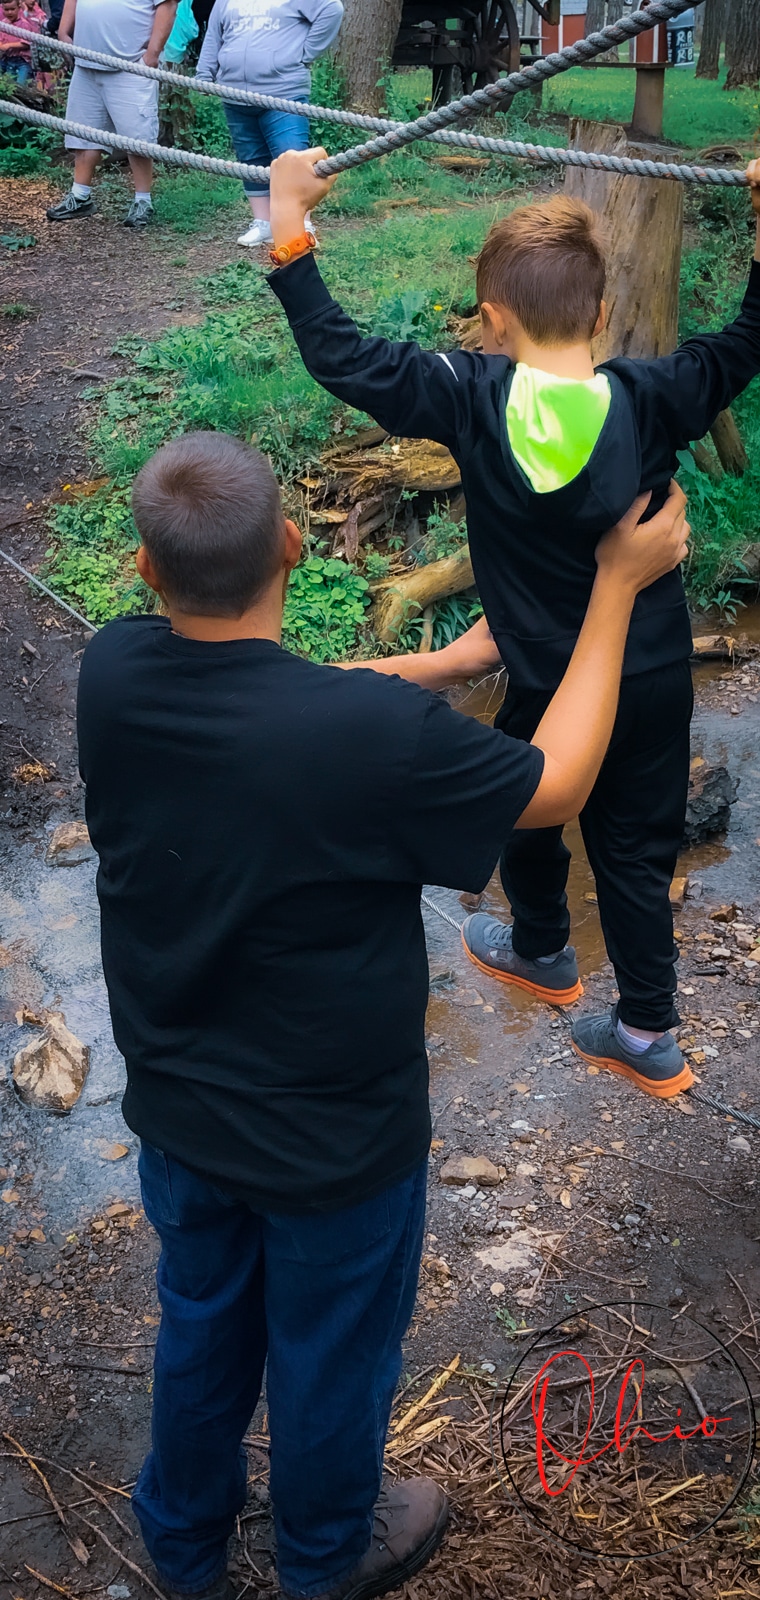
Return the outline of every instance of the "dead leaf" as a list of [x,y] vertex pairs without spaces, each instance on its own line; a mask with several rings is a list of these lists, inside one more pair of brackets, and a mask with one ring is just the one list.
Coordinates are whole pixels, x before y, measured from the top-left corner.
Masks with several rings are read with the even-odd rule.
[[129,1150],[126,1145],[119,1143],[112,1143],[99,1150],[100,1157],[105,1160],[114,1162],[122,1159],[129,1154]]
[[10,1204],[19,1202],[21,1197],[19,1193],[14,1189],[10,1189],[3,1192],[1,1197],[4,1202]]
[[561,1205],[566,1209],[572,1209],[572,1198],[570,1190],[566,1189],[562,1189],[559,1196]]

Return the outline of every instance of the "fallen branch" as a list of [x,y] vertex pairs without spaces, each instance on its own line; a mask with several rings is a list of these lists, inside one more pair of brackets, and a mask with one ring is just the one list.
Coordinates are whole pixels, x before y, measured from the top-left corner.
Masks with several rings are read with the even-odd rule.
[[410,1406],[394,1424],[392,1430],[394,1437],[398,1437],[441,1390],[460,1365],[461,1355],[457,1354],[448,1365],[434,1380],[424,1395]]
[[427,565],[417,567],[409,572],[384,581],[375,589],[374,616],[375,633],[382,642],[393,643],[397,641],[400,630],[409,619],[436,602],[470,588],[475,582],[468,544],[457,553]]
[[74,1555],[81,1564],[86,1566],[89,1561],[89,1552],[81,1539],[75,1534],[70,1534],[64,1513],[46,1477],[34,1460],[20,1443],[10,1433],[4,1433],[3,1438],[15,1448],[18,1453],[18,1458],[25,1460],[32,1470],[41,1481]]

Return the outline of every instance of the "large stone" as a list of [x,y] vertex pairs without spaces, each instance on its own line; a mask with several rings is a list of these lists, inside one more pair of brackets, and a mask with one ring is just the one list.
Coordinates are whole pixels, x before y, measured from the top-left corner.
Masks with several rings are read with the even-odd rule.
[[95,858],[95,854],[86,825],[83,821],[59,825],[53,832],[46,855],[47,864],[60,867],[80,865]]
[[452,1186],[463,1186],[474,1184],[480,1187],[492,1187],[498,1185],[500,1180],[499,1169],[489,1158],[482,1156],[473,1157],[461,1155],[449,1157],[440,1170],[440,1183]]
[[737,784],[723,765],[710,766],[693,763],[690,775],[686,819],[682,848],[690,848],[706,841],[725,831],[730,821],[731,807],[736,798]]
[[14,1060],[12,1072],[15,1087],[24,1104],[62,1115],[68,1114],[79,1099],[88,1074],[90,1051],[67,1028],[63,1017],[57,1013],[49,1013],[41,1034],[18,1052]]

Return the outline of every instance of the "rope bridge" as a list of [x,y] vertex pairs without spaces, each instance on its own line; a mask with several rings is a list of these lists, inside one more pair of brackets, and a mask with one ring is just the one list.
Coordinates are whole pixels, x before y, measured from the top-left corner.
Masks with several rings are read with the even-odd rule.
[[[405,123],[257,93],[120,58],[52,39],[6,23],[3,30],[23,40],[103,68],[128,72],[258,109],[277,109],[314,119],[376,131],[378,136],[319,162],[315,170],[322,176],[340,172],[422,139],[499,156],[517,157],[539,165],[585,167],[630,175],[728,187],[746,186],[744,171],[665,162],[545,146],[466,133],[448,126],[484,111],[504,109],[519,90],[533,88],[554,76],[588,60],[689,8],[691,0],[655,0],[649,5],[598,32],[458,100]],[[119,149],[167,164],[249,179],[261,184],[268,181],[270,169],[137,140],[55,117],[14,101],[0,100],[0,111],[34,125],[49,127],[103,147]]]

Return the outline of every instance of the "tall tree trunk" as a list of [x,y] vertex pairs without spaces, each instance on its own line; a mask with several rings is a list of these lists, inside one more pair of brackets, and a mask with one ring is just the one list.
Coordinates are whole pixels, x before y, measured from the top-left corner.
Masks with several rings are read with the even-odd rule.
[[338,43],[337,60],[346,80],[348,101],[351,108],[376,113],[382,108],[383,91],[379,81],[389,66],[401,18],[402,0],[346,0],[344,19]]
[[760,7],[757,0],[732,0],[727,28],[726,55],[728,70],[726,89],[732,89],[744,86],[755,88],[760,81]]
[[605,26],[607,6],[607,0],[588,0],[585,22],[585,33],[586,37],[601,30]]
[[727,0],[706,0],[701,46],[696,71],[696,76],[714,80],[719,76],[720,52],[725,36],[729,5]]

